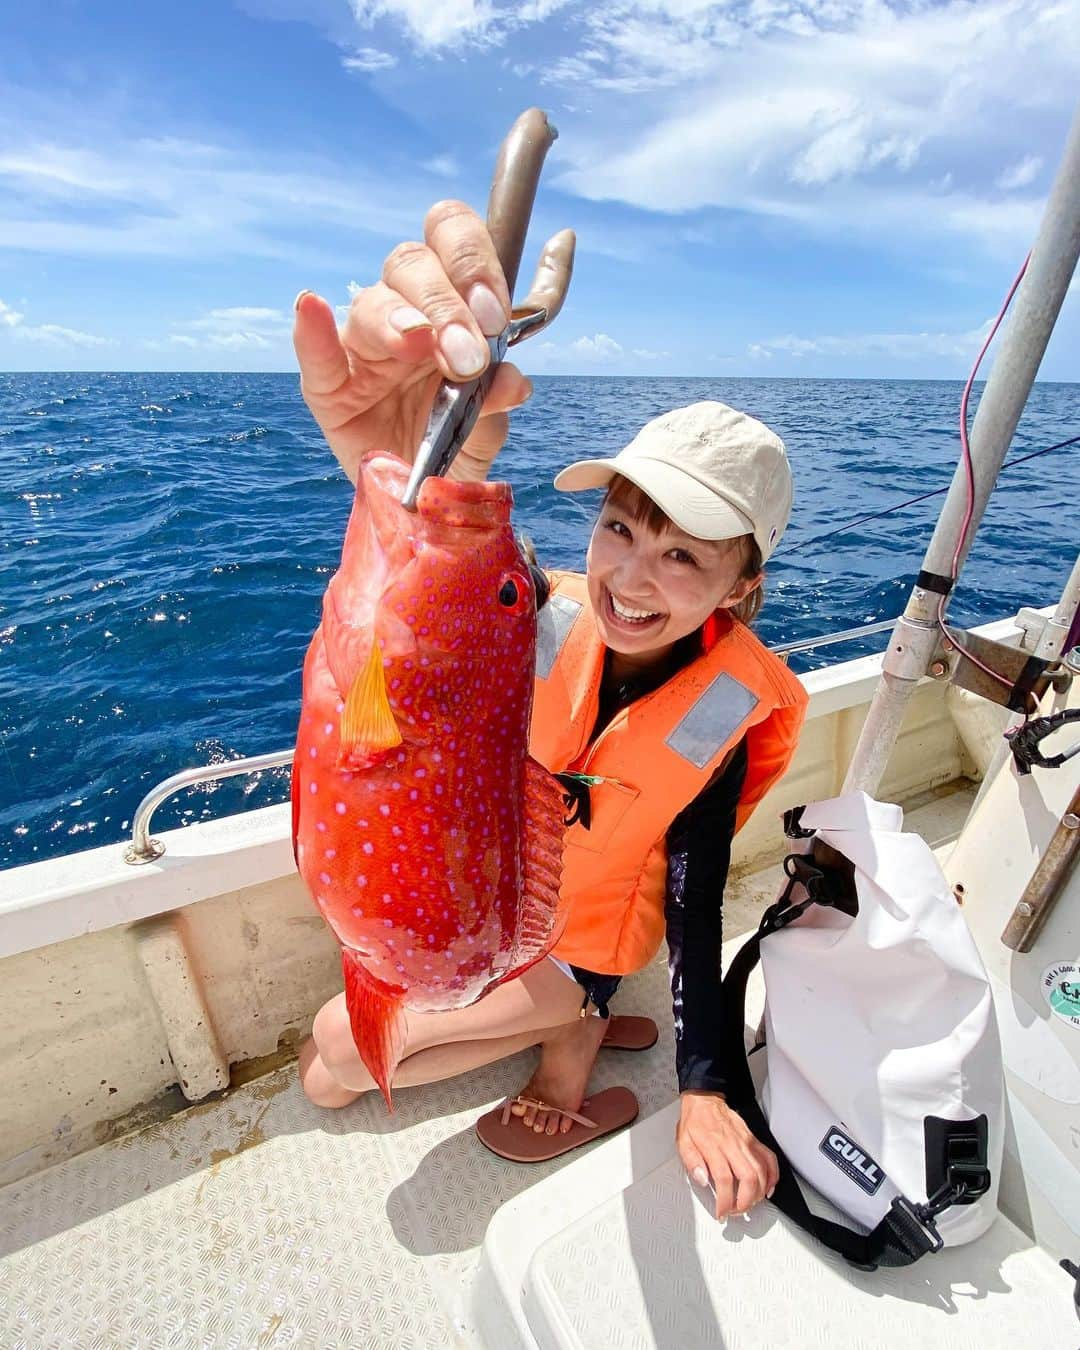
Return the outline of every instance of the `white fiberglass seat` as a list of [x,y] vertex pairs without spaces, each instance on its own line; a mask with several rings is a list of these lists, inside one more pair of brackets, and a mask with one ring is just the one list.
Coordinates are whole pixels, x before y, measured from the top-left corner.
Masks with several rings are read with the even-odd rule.
[[672,1104],[503,1205],[489,1225],[474,1293],[473,1317],[488,1350],[726,1350],[826,1347],[830,1350],[863,1350],[904,1345],[969,1350],[1075,1344],[1080,1331],[1072,1307],[1072,1282],[1053,1260],[1004,1216],[975,1244],[946,1250],[904,1270],[857,1271],[806,1237],[768,1204],[746,1217],[718,1224],[710,1210],[711,1195],[691,1188],[672,1146],[679,1105]]

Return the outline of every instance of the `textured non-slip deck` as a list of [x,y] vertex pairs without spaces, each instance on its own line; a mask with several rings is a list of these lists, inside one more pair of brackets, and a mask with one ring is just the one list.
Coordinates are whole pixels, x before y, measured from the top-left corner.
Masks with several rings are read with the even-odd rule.
[[[568,1164],[568,1158],[529,1167],[501,1162],[480,1145],[471,1131],[475,1118],[529,1077],[535,1051],[457,1079],[396,1093],[393,1117],[375,1093],[336,1113],[312,1107],[299,1090],[294,1067],[289,1065],[226,1095],[0,1190],[0,1346],[5,1350],[112,1350],[116,1347],[361,1347],[366,1350],[480,1346],[469,1295],[488,1223],[507,1201]],[[666,968],[662,958],[623,985],[615,1004],[617,1011],[651,1014],[662,1028],[659,1043],[646,1053],[602,1052],[591,1084],[595,1090],[621,1082],[634,1090],[647,1117],[675,1099],[674,1054]],[[775,868],[733,885],[725,917],[729,937],[746,930],[776,889]],[[911,817],[912,828],[927,820],[934,842],[941,838],[943,809],[938,802]]]
[[[471,1126],[479,1114],[528,1079],[534,1051],[458,1079],[396,1093],[393,1117],[375,1093],[336,1113],[309,1105],[290,1065],[227,1095],[0,1191],[0,1345],[6,1350],[147,1347],[351,1346],[374,1350],[478,1345],[467,1311],[467,1291],[489,1220],[504,1202],[561,1164],[520,1167],[496,1159],[474,1137]],[[646,1114],[674,1098],[673,1050],[664,966],[658,963],[626,985],[617,1007],[659,1014],[663,1031],[658,1045],[642,1053],[603,1052],[592,1084],[597,1088],[625,1082],[637,1095]]]

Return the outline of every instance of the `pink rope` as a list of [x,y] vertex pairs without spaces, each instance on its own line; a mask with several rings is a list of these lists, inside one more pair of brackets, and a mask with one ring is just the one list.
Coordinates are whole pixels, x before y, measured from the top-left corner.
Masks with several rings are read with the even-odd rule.
[[[1009,308],[1030,261],[1029,252],[1014,280],[975,361],[963,391],[960,406],[960,436],[963,462],[968,486],[968,504],[952,560],[950,580],[955,585],[959,570],[959,560],[969,533],[975,505],[975,488],[974,469],[968,434],[968,407],[970,396],[979,367]],[[944,614],[947,595],[942,594],[938,601],[937,624],[943,635],[956,649],[965,658],[1006,687],[1011,687],[1011,681],[986,665],[964,648],[955,634],[945,623]]]

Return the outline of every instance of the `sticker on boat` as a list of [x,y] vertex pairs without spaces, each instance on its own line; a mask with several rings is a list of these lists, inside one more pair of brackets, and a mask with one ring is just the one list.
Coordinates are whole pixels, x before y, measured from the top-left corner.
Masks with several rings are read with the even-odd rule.
[[1080,1029],[1080,965],[1073,962],[1059,962],[1047,968],[1042,977],[1042,985],[1044,996],[1052,1012],[1060,1019]]

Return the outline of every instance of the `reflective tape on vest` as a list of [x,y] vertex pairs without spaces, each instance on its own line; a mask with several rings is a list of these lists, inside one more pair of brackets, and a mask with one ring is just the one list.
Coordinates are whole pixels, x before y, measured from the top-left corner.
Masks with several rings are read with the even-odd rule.
[[553,595],[539,614],[537,620],[536,676],[542,680],[549,677],[569,633],[582,608],[582,603],[561,595]]
[[728,674],[720,673],[697,699],[666,739],[666,745],[699,769],[704,768],[728,741],[760,701],[752,691]]

